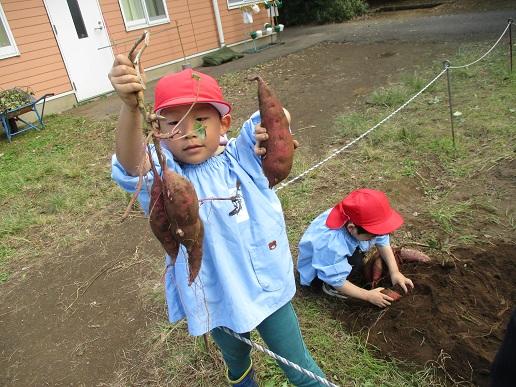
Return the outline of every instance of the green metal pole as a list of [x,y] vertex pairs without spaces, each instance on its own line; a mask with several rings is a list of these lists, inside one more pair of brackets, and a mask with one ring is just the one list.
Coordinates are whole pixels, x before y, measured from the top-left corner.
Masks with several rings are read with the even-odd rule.
[[450,72],[449,68],[450,64],[448,60],[443,62],[444,69],[446,69],[447,80],[448,98],[449,103],[450,119],[451,124],[452,142],[454,149],[455,147],[455,139],[454,124],[453,107],[452,103],[451,86]]
[[509,27],[509,48],[510,66],[510,70],[512,74],[513,66],[513,51],[512,46],[513,48],[512,37],[512,27],[513,19],[508,19]]

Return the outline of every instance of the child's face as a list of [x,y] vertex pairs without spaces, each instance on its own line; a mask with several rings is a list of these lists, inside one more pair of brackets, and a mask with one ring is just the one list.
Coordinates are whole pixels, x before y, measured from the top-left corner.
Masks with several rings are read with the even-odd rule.
[[203,162],[215,154],[219,145],[220,136],[226,133],[229,128],[232,118],[228,115],[220,117],[219,113],[212,105],[204,103],[194,105],[192,109],[185,118],[181,121],[183,117],[188,111],[191,105],[177,106],[164,109],[160,114],[166,119],[160,122],[161,131],[164,133],[170,133],[177,124],[182,121],[176,129],[180,131],[171,138],[164,140],[174,156],[176,160],[190,164],[198,164]]

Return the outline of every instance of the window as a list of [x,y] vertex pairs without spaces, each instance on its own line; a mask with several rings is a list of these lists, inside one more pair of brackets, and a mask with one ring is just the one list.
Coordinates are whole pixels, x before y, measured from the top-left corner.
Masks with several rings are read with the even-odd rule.
[[165,23],[169,21],[165,0],[119,0],[120,5],[127,30],[132,30],[148,26]]
[[67,0],[68,5],[72,18],[78,37],[80,39],[88,37],[88,36],[80,8],[77,0]]
[[15,44],[14,39],[8,24],[7,19],[3,11],[1,4],[0,5],[0,59],[9,57],[14,56],[20,54]]

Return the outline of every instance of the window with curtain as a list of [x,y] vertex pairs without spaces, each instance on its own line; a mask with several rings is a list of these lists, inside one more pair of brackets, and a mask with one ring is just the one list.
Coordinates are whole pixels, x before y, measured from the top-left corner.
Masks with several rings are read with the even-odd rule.
[[130,30],[144,27],[152,25],[164,23],[169,21],[165,0],[119,0],[127,31]]
[[3,11],[1,4],[0,5],[0,59],[9,57],[14,56],[19,54],[18,50],[15,44],[14,39],[8,24],[7,19]]

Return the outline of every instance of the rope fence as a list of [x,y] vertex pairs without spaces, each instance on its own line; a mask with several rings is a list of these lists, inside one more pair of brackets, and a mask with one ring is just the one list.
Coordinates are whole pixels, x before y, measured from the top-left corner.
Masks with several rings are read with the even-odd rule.
[[[449,70],[465,68],[474,65],[489,55],[500,42],[505,34],[509,31],[510,42],[511,70],[512,72],[512,38],[511,31],[512,19],[509,19],[506,27],[503,32],[493,46],[480,57],[474,61],[465,65],[455,66],[451,66],[448,61],[444,61],[444,69],[430,81],[420,90],[395,110],[369,129],[342,147],[334,151],[327,157],[293,178],[281,184],[273,190],[277,192],[297,181],[301,179],[362,139],[398,113],[426,90],[442,76],[447,72],[450,113],[452,109]],[[225,327],[218,327],[223,331],[254,348],[268,355],[278,361],[293,368],[311,378],[318,381],[323,385],[331,387],[339,387],[339,386],[309,371],[256,343]],[[452,123],[452,135],[453,133],[453,114],[451,115]]]
[[[485,58],[499,43],[508,30],[511,32],[511,27],[513,20],[509,19],[506,27],[500,36],[490,49],[479,58],[476,60],[468,64],[459,66],[451,66],[448,61],[444,61],[444,69],[424,87],[418,92],[399,107],[375,125],[342,147],[336,150],[324,159],[317,163],[300,174],[285,182],[280,183],[280,185],[274,189],[277,192],[306,176],[308,174],[321,166],[369,134],[384,123],[390,119],[420,95],[441,77],[444,73],[448,73],[448,87],[449,85],[449,69],[458,69],[468,67],[479,62],[481,60]],[[451,110],[451,95],[449,95],[450,107]],[[512,38],[510,44],[512,48]],[[511,59],[512,57],[512,50],[511,51]],[[453,122],[453,115],[452,117],[452,124]]]

